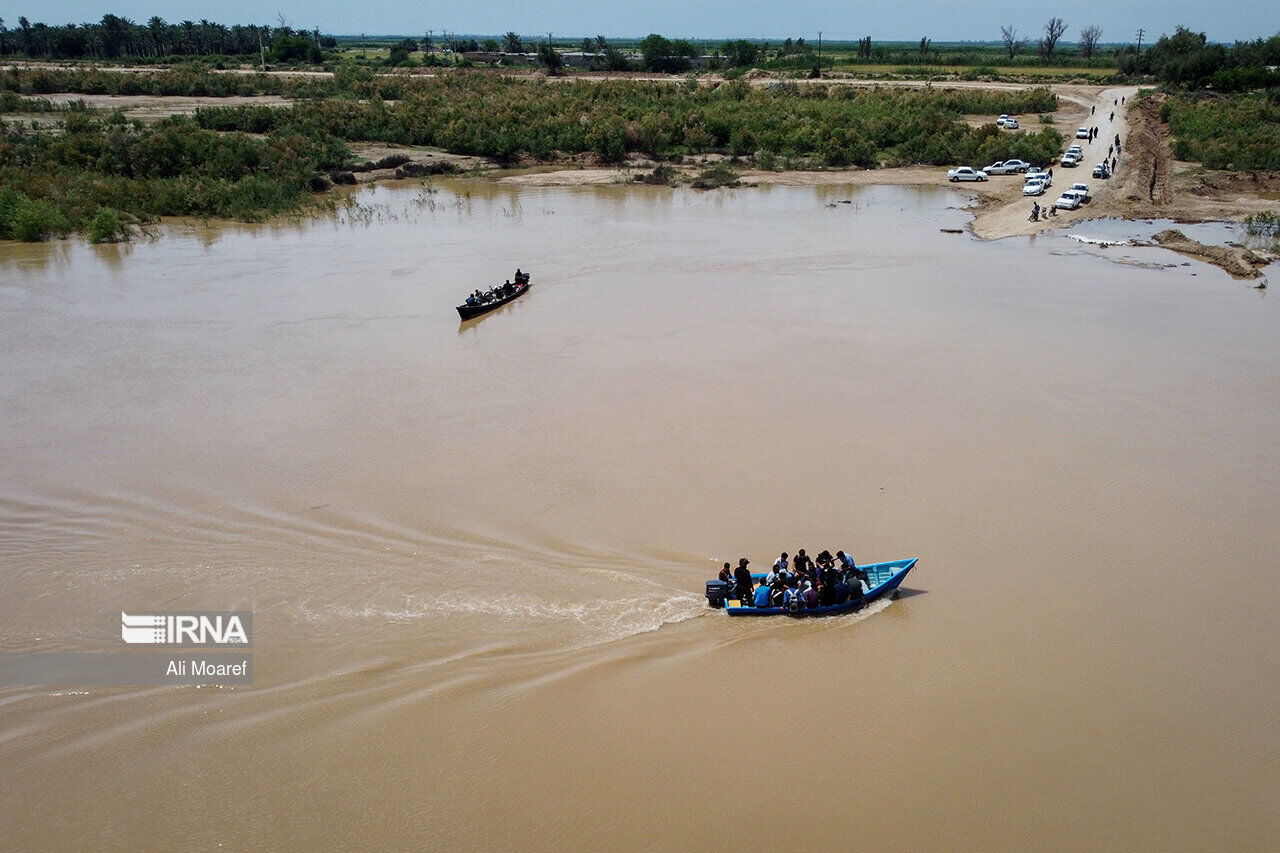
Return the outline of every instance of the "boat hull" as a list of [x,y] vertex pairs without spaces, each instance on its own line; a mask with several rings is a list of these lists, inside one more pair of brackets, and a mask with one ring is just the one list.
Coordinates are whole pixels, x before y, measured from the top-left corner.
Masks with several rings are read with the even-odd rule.
[[[864,596],[839,604],[794,610],[782,607],[743,607],[738,599],[727,599],[724,603],[724,610],[731,616],[783,616],[800,617],[833,615],[856,610],[898,588],[908,573],[916,564],[917,557],[861,566],[870,576],[869,589]],[[762,580],[765,574],[753,574],[753,580]]]
[[457,306],[457,310],[462,320],[470,319],[485,314],[513,301],[523,295],[530,288],[531,284],[527,279],[512,295],[478,305],[469,305],[465,304]]

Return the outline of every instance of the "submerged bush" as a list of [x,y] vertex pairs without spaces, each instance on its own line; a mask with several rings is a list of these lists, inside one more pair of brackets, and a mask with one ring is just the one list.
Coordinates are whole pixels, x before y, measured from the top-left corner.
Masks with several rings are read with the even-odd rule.
[[1280,217],[1268,211],[1248,215],[1244,221],[1246,230],[1250,235],[1280,238]]
[[103,207],[90,222],[86,232],[86,237],[93,243],[107,243],[126,242],[132,237],[133,229],[122,217],[121,213],[115,209]]
[[0,190],[0,238],[36,242],[55,236],[62,236],[70,230],[68,220],[55,205],[45,200],[33,200],[23,194],[6,187]]

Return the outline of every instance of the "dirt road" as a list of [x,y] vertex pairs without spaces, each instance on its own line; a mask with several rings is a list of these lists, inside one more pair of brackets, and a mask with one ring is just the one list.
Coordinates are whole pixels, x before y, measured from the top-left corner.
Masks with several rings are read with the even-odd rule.
[[[1122,148],[1118,163],[1117,176],[1107,180],[1091,178],[1092,166],[1110,157],[1109,150],[1118,134],[1122,141],[1129,137],[1128,102],[1137,92],[1136,86],[1095,89],[1091,98],[1076,87],[1072,99],[1080,108],[1063,116],[1061,124],[1071,142],[1082,145],[1085,154],[1078,167],[1070,168],[1059,166],[1054,169],[1052,187],[1040,198],[1023,197],[1021,175],[994,176],[976,189],[982,202],[972,226],[974,233],[983,238],[991,239],[1019,234],[1028,234],[1059,227],[1074,220],[1093,218],[1110,209],[1122,192],[1123,181],[1120,177],[1127,168],[1126,151]],[[1059,211],[1057,215],[1034,222],[1028,220],[1034,202],[1047,210],[1066,187],[1077,181],[1089,184],[1093,201],[1074,211]],[[1091,141],[1072,138],[1076,127],[1098,127],[1097,137]]]

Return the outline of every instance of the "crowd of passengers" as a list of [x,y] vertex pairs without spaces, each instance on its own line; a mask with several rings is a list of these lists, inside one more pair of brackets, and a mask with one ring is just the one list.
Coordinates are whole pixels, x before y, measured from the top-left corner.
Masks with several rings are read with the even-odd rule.
[[784,551],[757,587],[746,558],[741,558],[737,568],[732,570],[726,562],[718,578],[730,584],[729,598],[740,600],[743,607],[779,607],[793,610],[842,604],[861,598],[869,591],[869,577],[866,571],[857,567],[852,557],[839,550],[834,557],[824,549],[814,561],[801,548],[790,563]]
[[483,292],[478,289],[467,297],[466,304],[470,306],[475,306],[484,304],[507,297],[515,293],[520,286],[527,280],[527,276],[518,267],[515,274],[515,283],[508,279],[504,284]]

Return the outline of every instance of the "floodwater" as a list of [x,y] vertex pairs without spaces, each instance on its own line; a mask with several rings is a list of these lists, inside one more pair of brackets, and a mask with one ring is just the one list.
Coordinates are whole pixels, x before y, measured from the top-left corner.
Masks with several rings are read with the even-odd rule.
[[[116,611],[253,609],[255,682],[251,688],[0,687],[0,847],[8,849],[324,848],[463,849],[1273,849],[1280,834],[1280,300],[1161,249],[1081,245],[1062,234],[984,243],[966,234],[965,196],[947,188],[764,188],[704,193],[660,188],[515,188],[443,183],[366,191],[332,218],[267,226],[166,225],[156,239],[107,248],[71,242],[0,249],[0,652],[116,649]],[[722,562],[748,556],[756,569],[797,548],[849,550],[860,562],[919,557],[901,598],[830,620],[733,620],[705,608],[701,588]],[[518,264],[534,276],[529,295],[482,319],[460,324],[453,309],[467,291],[507,278]],[[1162,225],[1097,223],[1098,236]]]

